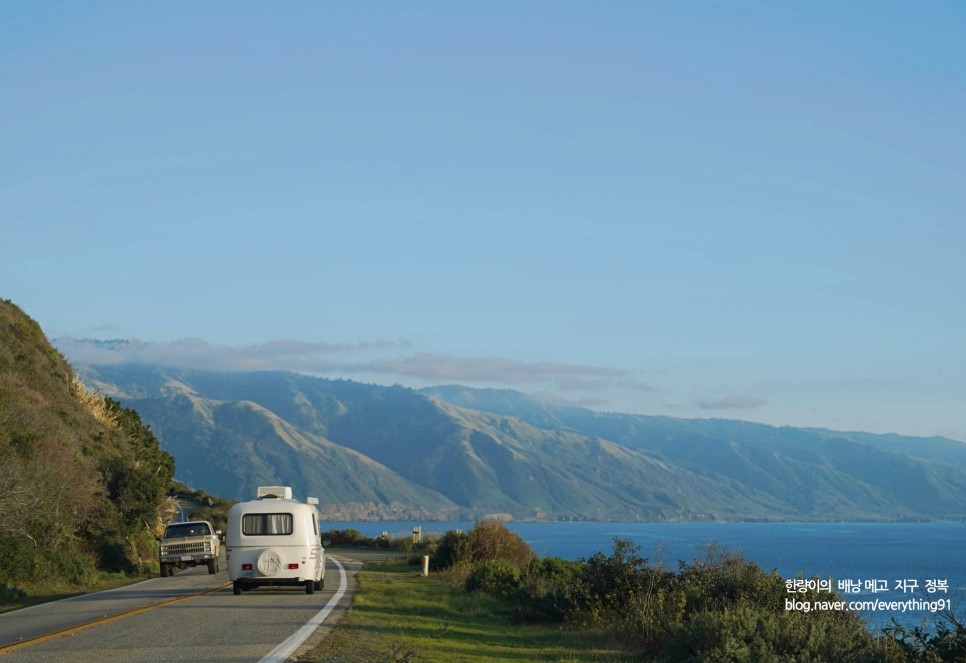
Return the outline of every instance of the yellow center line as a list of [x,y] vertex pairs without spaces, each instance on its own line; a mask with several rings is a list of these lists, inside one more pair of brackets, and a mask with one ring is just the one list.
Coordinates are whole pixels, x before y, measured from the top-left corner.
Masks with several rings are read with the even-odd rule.
[[162,606],[194,599],[220,590],[232,586],[231,581],[201,592],[159,601],[148,605],[93,619],[87,622],[42,634],[18,641],[0,646],[0,655],[28,645],[37,644],[57,637],[68,636],[97,625],[113,622],[131,616],[143,613]]

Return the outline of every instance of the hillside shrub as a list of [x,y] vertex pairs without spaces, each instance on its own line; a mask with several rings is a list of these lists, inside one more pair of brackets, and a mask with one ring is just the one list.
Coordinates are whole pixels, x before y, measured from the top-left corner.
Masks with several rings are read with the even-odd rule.
[[480,563],[500,560],[509,564],[522,573],[537,557],[528,544],[518,535],[507,528],[502,522],[494,520],[484,520],[476,523],[469,533],[455,530],[448,531],[431,545],[431,569],[440,570],[461,566],[471,568]]
[[[836,661],[864,663],[922,662],[964,660],[953,628],[939,633],[929,647],[913,634],[893,634],[898,640],[873,639],[859,617],[842,611],[813,611],[808,613],[785,609],[787,589],[784,579],[775,572],[767,573],[745,558],[712,545],[692,563],[681,563],[675,573],[641,556],[638,546],[616,537],[611,555],[600,553],[574,563],[558,559],[532,560],[522,572],[513,564],[499,560],[476,561],[471,566],[464,586],[469,590],[486,592],[512,602],[520,619],[531,621],[557,621],[577,627],[590,627],[621,640],[638,651],[645,660],[692,662],[743,662],[769,663]],[[834,594],[813,592],[795,594],[796,600],[837,600]],[[451,536],[451,544],[461,540]]]
[[917,663],[960,663],[966,660],[966,627],[959,618],[948,612],[940,615],[932,631],[919,625],[910,630],[900,624],[893,618],[891,626],[885,628],[880,641],[883,650],[892,656],[884,659],[891,663],[895,661],[905,661]]
[[[29,584],[57,580],[76,586],[84,586],[90,583],[96,574],[95,558],[83,550],[80,545],[66,545],[52,549],[40,549],[24,537],[0,536],[0,557],[3,561],[3,567],[0,571],[0,584],[15,583],[7,588],[12,590],[19,583]],[[14,596],[9,591],[7,596]]]
[[3,562],[0,572],[3,582],[19,582],[35,580],[42,557],[42,551],[25,538],[0,533],[0,558]]
[[97,573],[122,571],[136,573],[157,563],[156,531],[159,512],[174,472],[174,458],[160,449],[156,438],[137,413],[86,389],[62,355],[50,345],[39,326],[9,301],[0,299],[0,582],[6,587],[0,600],[15,596],[14,586],[29,593],[40,585],[87,585]]
[[739,603],[689,613],[683,621],[668,632],[665,641],[658,646],[663,659],[693,663],[709,661],[754,661],[758,662],[803,661],[874,661],[872,639],[859,619],[846,613],[833,611],[805,613]]
[[392,535],[386,534],[385,536],[381,535],[372,539],[370,544],[380,548],[400,551],[405,552],[411,552],[423,545],[415,543],[411,534],[402,534]]
[[467,578],[465,586],[468,591],[482,591],[493,595],[505,600],[513,600],[519,595],[521,574],[519,568],[504,560],[496,559],[479,562],[474,565]]
[[520,582],[517,606],[519,620],[536,623],[561,622],[576,609],[576,589],[583,564],[554,557],[550,557],[533,561],[528,567]]
[[321,537],[323,541],[329,541],[329,545],[370,545],[371,539],[355,529],[348,528],[346,529],[335,529],[323,531]]
[[680,622],[686,600],[679,578],[659,565],[653,564],[639,554],[640,549],[627,540],[615,538],[612,555],[599,552],[587,559],[576,579],[575,602],[572,618],[576,622],[587,625],[606,626],[616,635],[628,640],[651,643],[665,634]]
[[476,523],[467,536],[462,561],[467,561],[473,564],[497,560],[506,562],[514,566],[519,570],[523,570],[536,556],[528,544],[518,535],[507,528],[502,522],[494,520],[484,520]]
[[445,533],[438,542],[431,556],[430,563],[432,569],[437,571],[457,566],[463,559],[467,558],[467,541],[468,537],[463,531],[451,530]]
[[0,605],[18,603],[27,598],[27,593],[22,589],[15,585],[8,585],[7,582],[0,582]]
[[[703,554],[690,563],[681,562],[678,577],[685,601],[680,619],[667,630],[659,649],[667,660],[695,661],[849,661],[872,660],[873,640],[858,616],[840,611],[814,611],[808,613],[784,609],[784,602],[788,595],[785,580],[775,571],[768,573],[739,555],[710,544]],[[795,600],[838,600],[834,593],[809,592],[795,594]]]
[[740,604],[749,604],[761,607],[773,608],[782,604],[787,592],[784,579],[776,572],[766,573],[757,565],[736,553],[728,551],[713,543],[704,548],[703,554],[697,557],[690,563],[680,562],[680,579],[687,598],[687,611],[692,612],[715,610]]

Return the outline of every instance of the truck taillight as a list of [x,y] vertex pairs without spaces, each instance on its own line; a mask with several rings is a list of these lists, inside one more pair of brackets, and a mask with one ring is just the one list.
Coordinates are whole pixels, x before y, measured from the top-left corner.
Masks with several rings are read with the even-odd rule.
[[242,564],[242,570],[245,571],[249,571],[253,570],[253,565],[249,563],[244,563],[246,564]]
[[297,569],[299,568],[299,564],[297,563],[289,563],[288,565],[288,569]]

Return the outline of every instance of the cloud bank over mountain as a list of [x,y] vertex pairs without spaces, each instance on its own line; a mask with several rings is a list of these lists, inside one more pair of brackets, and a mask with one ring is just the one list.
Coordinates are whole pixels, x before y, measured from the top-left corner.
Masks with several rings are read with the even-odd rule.
[[[355,343],[308,342],[284,339],[243,346],[216,345],[198,338],[189,338],[168,342],[151,342],[132,339],[100,340],[62,337],[55,340],[57,347],[74,361],[81,364],[116,365],[129,363],[220,371],[282,370],[321,375],[342,374],[366,374],[386,376],[393,379],[413,378],[421,381],[440,382],[458,381],[476,384],[506,384],[551,383],[562,389],[590,390],[609,387],[616,383],[646,390],[646,385],[628,380],[629,372],[611,368],[560,362],[527,362],[504,357],[459,357],[446,353],[409,352],[411,344],[403,340],[385,340]],[[388,352],[395,356],[377,356]]]
[[[453,383],[482,388],[513,388],[550,402],[583,406],[599,411],[689,417],[719,416],[725,413],[769,425],[805,426],[925,436],[938,435],[966,441],[966,431],[941,415],[958,394],[954,385],[940,374],[910,389],[901,380],[884,376],[875,379],[843,378],[833,382],[750,379],[742,373],[740,364],[711,365],[667,361],[646,371],[628,368],[636,363],[630,359],[618,366],[590,361],[525,360],[501,355],[468,355],[422,347],[404,337],[367,339],[351,342],[306,341],[284,338],[246,345],[218,344],[199,338],[164,341],[81,339],[63,336],[52,342],[73,364],[116,365],[129,363],[215,371],[281,370],[334,379],[348,379],[384,385],[398,384],[416,389]],[[710,369],[714,378],[701,378]],[[838,397],[828,401],[831,391]]]

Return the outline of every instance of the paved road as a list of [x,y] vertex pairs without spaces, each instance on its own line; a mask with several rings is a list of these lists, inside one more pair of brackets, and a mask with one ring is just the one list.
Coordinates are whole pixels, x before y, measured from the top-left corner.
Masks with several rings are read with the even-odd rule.
[[[225,571],[210,576],[204,568],[187,569],[169,578],[156,578],[129,586],[42,605],[0,615],[0,643],[6,644],[67,627],[63,634],[17,648],[2,655],[3,663],[47,663],[60,660],[81,663],[115,663],[181,662],[232,663],[260,661],[277,663],[313,645],[326,631],[317,627],[337,619],[350,603],[355,584],[354,573],[362,564],[335,551],[328,555],[325,589],[310,596],[295,588],[259,588],[234,597]],[[130,611],[136,612],[83,627],[77,625]]]

